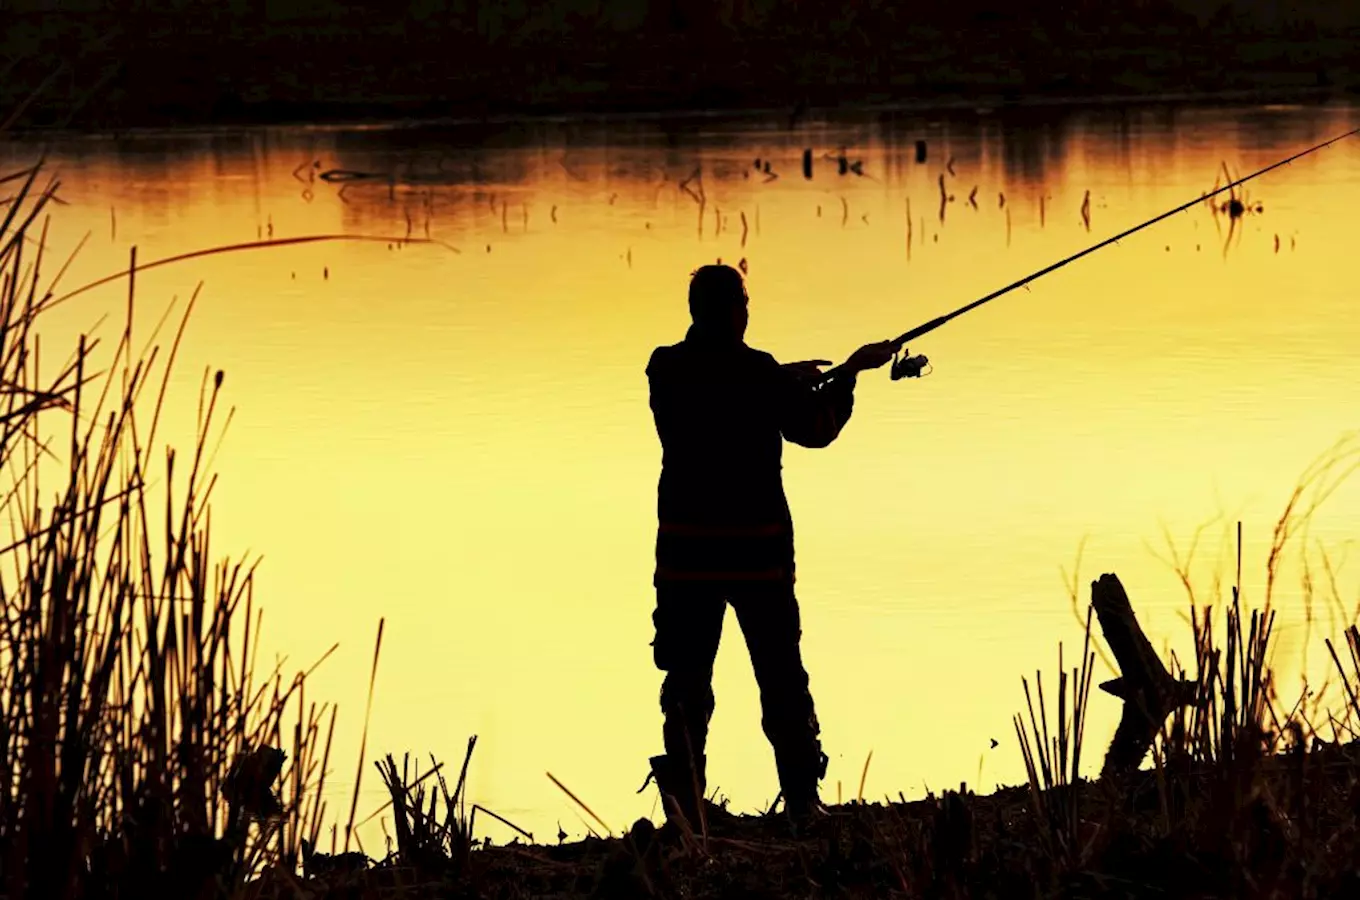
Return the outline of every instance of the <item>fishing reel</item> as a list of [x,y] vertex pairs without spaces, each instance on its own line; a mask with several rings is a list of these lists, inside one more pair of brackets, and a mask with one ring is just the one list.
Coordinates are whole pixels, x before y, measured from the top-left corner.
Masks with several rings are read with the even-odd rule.
[[905,378],[917,378],[929,373],[924,371],[929,362],[928,358],[924,355],[913,356],[905,355],[900,356],[895,351],[890,372],[892,380],[896,381]]

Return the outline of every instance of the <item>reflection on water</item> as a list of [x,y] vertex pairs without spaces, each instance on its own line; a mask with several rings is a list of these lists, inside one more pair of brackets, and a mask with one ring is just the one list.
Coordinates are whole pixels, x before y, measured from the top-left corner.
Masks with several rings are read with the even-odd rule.
[[[651,349],[684,333],[686,274],[717,257],[749,268],[753,344],[784,358],[842,357],[864,342],[891,336],[1211,188],[1224,167],[1247,173],[1356,125],[1353,109],[1002,113],[938,120],[882,114],[784,127],[735,120],[505,126],[497,130],[291,131],[70,141],[50,154],[64,185],[54,224],[57,257],[90,235],[63,283],[72,286],[123,267],[134,243],[143,261],[216,244],[331,232],[389,235],[391,242],[311,245],[210,258],[138,276],[143,340],[170,301],[205,285],[182,351],[171,416],[187,444],[203,367],[223,366],[237,415],[219,458],[214,524],[219,552],[260,551],[267,642],[298,665],[342,641],[311,690],[343,705],[333,785],[349,790],[374,626],[388,619],[368,749],[456,756],[477,732],[473,798],[540,834],[582,831],[571,805],[542,774],[549,768],[615,828],[653,809],[652,794],[633,794],[660,742],[657,685],[649,649],[657,449],[642,371]],[[1197,526],[1215,517],[1192,564],[1202,583],[1231,558],[1230,523],[1245,520],[1249,597],[1288,492],[1304,466],[1356,423],[1357,323],[1348,234],[1360,197],[1360,140],[1314,154],[1249,186],[1263,210],[1231,221],[1204,204],[972,313],[909,349],[931,355],[930,378],[892,384],[882,372],[861,379],[855,418],[832,449],[786,453],[786,483],[797,525],[805,653],[832,763],[824,792],[855,789],[869,751],[868,797],[1023,777],[1009,718],[1022,704],[1018,676],[1053,666],[1057,641],[1080,638],[1063,577],[1085,539],[1079,582],[1117,571],[1155,643],[1188,653],[1184,591],[1164,560],[1163,527],[1183,554]],[[744,810],[768,803],[777,789],[743,645],[730,632],[718,662],[709,782]],[[1280,593],[1282,692],[1293,693],[1301,665],[1325,672],[1324,626],[1309,629],[1289,586]],[[1330,499],[1305,538],[1341,560],[1360,520],[1360,494],[1346,486]],[[123,309],[125,284],[109,285],[53,311],[47,346]],[[1118,702],[1097,697],[1088,735],[1099,744],[1112,734]],[[4,147],[10,167],[31,160],[33,146]],[[1339,588],[1349,609],[1355,580],[1342,565]],[[377,781],[365,780],[364,803],[382,802]]]

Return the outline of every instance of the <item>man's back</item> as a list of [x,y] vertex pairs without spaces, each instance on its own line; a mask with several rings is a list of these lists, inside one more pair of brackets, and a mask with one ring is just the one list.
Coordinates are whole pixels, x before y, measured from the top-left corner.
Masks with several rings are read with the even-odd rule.
[[781,478],[783,439],[813,448],[830,445],[848,420],[853,406],[853,381],[816,393],[777,363],[773,356],[739,342],[721,343],[702,341],[692,331],[683,342],[655,349],[648,366],[652,410],[664,453],[658,493],[658,579],[670,573],[682,578],[779,571],[792,578],[792,526]]
[[663,450],[658,512],[662,520],[695,524],[778,523],[788,519],[781,481],[782,437],[774,406],[778,365],[770,355],[741,345],[727,352],[717,353],[683,343],[656,349],[648,368],[653,415]]

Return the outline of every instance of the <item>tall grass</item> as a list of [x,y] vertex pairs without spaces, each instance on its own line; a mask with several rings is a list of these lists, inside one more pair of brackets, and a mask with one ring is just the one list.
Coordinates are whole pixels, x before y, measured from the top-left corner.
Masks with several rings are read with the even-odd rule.
[[[1040,827],[1039,836],[1049,858],[1061,861],[1064,866],[1079,865],[1089,853],[1090,845],[1083,841],[1080,814],[1080,772],[1095,654],[1091,650],[1091,614],[1088,610],[1081,666],[1069,671],[1064,667],[1062,645],[1059,646],[1059,672],[1056,717],[1051,731],[1041,672],[1036,672],[1035,694],[1031,693],[1028,679],[1021,679],[1025,691],[1029,731],[1022,713],[1015,716],[1014,725],[1024,761],[1030,787],[1031,802]],[[1035,712],[1035,695],[1038,702],[1038,716]]]
[[206,450],[221,420],[223,373],[204,374],[192,452],[158,451],[157,431],[177,350],[194,303],[191,298],[161,366],[160,344],[138,355],[132,341],[135,253],[128,274],[127,321],[105,369],[95,370],[98,341],[82,337],[62,365],[43,365],[38,329],[56,283],[43,287],[48,207],[55,201],[57,182],[40,187],[41,165],[3,179],[12,189],[0,212],[0,502],[12,533],[0,553],[0,754],[7,777],[0,786],[0,890],[7,898],[166,897],[226,896],[242,890],[261,870],[294,866],[302,839],[317,843],[326,809],[320,801],[336,711],[305,699],[306,672],[261,669],[256,658],[262,618],[253,597],[255,564],[219,556],[210,541],[212,476]]
[[[1024,684],[1030,719],[1014,718],[1046,859],[1055,878],[1076,873],[1094,858],[1128,852],[1129,842],[1173,847],[1185,856],[1222,862],[1234,896],[1311,896],[1325,883],[1336,883],[1350,871],[1337,856],[1360,835],[1360,822],[1353,813],[1338,819],[1338,806],[1356,783],[1360,754],[1336,749],[1360,738],[1360,633],[1353,623],[1345,630],[1346,662],[1328,637],[1325,642],[1345,697],[1339,711],[1323,704],[1331,680],[1317,687],[1305,682],[1297,700],[1281,699],[1273,659],[1280,570],[1293,540],[1306,535],[1312,515],[1360,465],[1360,441],[1348,435],[1305,470],[1272,532],[1260,606],[1249,608],[1242,592],[1242,525],[1237,526],[1235,570],[1229,600],[1221,611],[1195,589],[1188,558],[1173,557],[1173,569],[1189,595],[1188,621],[1193,635],[1195,702],[1171,713],[1152,748],[1150,770],[1120,784],[1106,783],[1096,797],[1080,800],[1078,771],[1091,652],[1058,688],[1061,705],[1071,684],[1071,717],[1062,704],[1050,735],[1040,681],[1038,717],[1027,680]],[[1313,627],[1315,588],[1307,543],[1300,552],[1303,574],[1300,606],[1308,635]],[[1327,574],[1328,606],[1341,614],[1348,610],[1336,587],[1336,568],[1323,549],[1321,569]],[[1173,654],[1169,667],[1174,677],[1186,674]],[[1316,774],[1326,766],[1334,771],[1334,781]],[[1221,572],[1212,585],[1216,596],[1222,583]],[[1088,608],[1086,627],[1089,643],[1091,622]]]

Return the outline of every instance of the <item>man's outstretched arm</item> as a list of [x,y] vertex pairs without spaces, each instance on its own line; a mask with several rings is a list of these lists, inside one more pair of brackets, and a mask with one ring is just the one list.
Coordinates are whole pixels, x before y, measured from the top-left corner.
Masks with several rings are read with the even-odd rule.
[[844,363],[833,371],[836,375],[822,390],[812,391],[812,383],[822,377],[819,366],[829,365],[829,361],[815,360],[781,366],[778,376],[778,385],[781,431],[785,439],[804,447],[823,448],[833,442],[850,419],[853,411],[856,377],[859,372],[882,366],[894,356],[891,342],[886,341],[861,347]]

